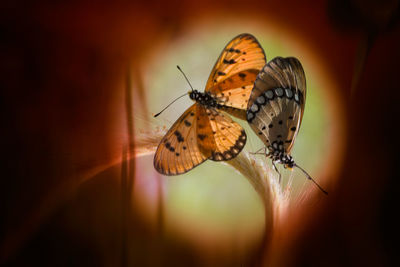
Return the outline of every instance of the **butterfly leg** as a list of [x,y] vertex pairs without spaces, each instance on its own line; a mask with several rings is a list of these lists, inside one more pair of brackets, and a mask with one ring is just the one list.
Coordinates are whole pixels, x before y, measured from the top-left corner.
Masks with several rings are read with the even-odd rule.
[[[249,152],[249,154],[256,155],[266,155],[266,147],[265,146],[261,148],[255,152]],[[261,150],[264,149],[264,152],[262,153],[258,152]]]
[[281,182],[281,174],[278,169],[277,166],[276,166],[274,161],[272,161],[273,169],[278,173],[279,177],[279,185]]

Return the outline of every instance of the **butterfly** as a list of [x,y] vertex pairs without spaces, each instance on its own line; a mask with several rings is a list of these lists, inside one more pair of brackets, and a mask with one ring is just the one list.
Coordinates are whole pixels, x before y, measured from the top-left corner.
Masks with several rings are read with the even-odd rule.
[[[293,57],[284,58],[280,57],[276,57],[265,65],[259,73],[254,84],[247,107],[247,120],[253,130],[265,144],[264,153],[267,157],[271,158],[274,169],[280,174],[275,163],[281,163],[286,168],[292,169],[294,167],[301,169],[308,179],[313,181],[323,192],[327,194],[310,176],[306,171],[297,165],[291,155],[291,151],[300,128],[304,111],[306,96],[306,80],[303,68],[299,60]],[[268,153],[265,152],[268,148]]]
[[242,119],[246,118],[247,102],[257,75],[266,62],[265,53],[256,38],[249,34],[240,34],[226,45],[214,66],[208,79],[204,93],[192,89],[189,96],[195,103],[185,111],[173,125],[162,139],[156,151],[153,163],[156,170],[163,175],[176,175],[185,173],[208,159],[215,161],[223,161],[232,159],[238,155],[246,144],[247,137],[245,132],[241,126],[230,118],[229,114]]

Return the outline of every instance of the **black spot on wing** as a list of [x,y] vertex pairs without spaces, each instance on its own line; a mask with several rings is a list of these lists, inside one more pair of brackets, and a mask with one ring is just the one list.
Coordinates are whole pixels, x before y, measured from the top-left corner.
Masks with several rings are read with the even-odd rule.
[[228,64],[234,64],[237,62],[233,59],[228,60],[224,59],[223,62],[223,63]]
[[177,129],[174,133],[177,138],[178,142],[183,142],[184,140],[184,139],[181,133],[180,133]]
[[227,51],[233,53],[231,52],[240,53],[242,52],[238,49],[235,49],[231,47],[232,48],[227,49]]
[[203,134],[199,134],[197,135],[199,139],[203,141],[207,136]]

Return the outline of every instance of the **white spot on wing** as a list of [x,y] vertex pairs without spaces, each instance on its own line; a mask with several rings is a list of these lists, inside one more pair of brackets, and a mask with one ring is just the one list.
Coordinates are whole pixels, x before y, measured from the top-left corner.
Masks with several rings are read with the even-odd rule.
[[258,108],[257,104],[254,103],[251,107],[250,109],[252,110],[250,111],[257,112],[259,108]]
[[267,90],[269,91],[265,92],[265,96],[269,99],[273,99],[274,94],[273,93],[271,90]]
[[265,97],[262,95],[260,95],[256,100],[256,102],[260,104],[264,104],[265,102]]
[[277,88],[276,90],[275,88],[275,93],[279,96],[283,96],[283,92],[284,93],[282,88]]

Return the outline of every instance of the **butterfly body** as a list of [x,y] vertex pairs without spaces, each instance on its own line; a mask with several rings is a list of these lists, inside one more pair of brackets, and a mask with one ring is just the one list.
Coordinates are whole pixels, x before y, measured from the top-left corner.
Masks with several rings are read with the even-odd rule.
[[203,93],[196,90],[194,90],[189,93],[190,100],[191,99],[196,102],[205,107],[220,108],[218,109],[222,108],[222,106],[219,102],[217,98],[213,97],[209,92],[205,92]]
[[283,164],[285,168],[293,168],[294,165],[294,161],[291,155],[286,152],[283,147],[282,141],[273,141],[272,146],[268,146],[269,154],[268,156],[272,159],[273,162]]
[[228,114],[244,119],[246,115],[246,108],[253,84],[260,70],[265,64],[265,54],[255,37],[249,34],[241,34],[229,42],[223,50],[212,70],[204,92],[193,90],[189,93],[189,97],[196,102],[184,112],[161,140],[154,157],[154,167],[160,173],[166,175],[176,175],[185,173],[208,159],[215,161],[231,160],[238,155],[246,143],[247,137],[242,127],[230,118]]

